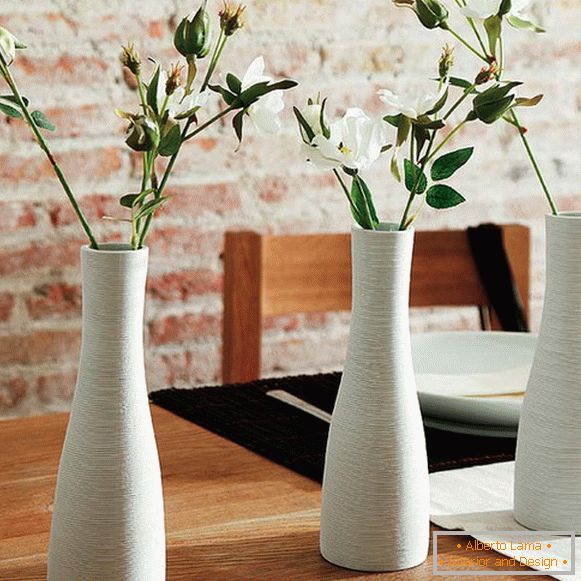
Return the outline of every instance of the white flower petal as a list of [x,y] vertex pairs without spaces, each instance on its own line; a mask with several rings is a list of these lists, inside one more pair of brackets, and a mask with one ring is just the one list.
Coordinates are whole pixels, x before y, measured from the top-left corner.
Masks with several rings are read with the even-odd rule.
[[460,10],[466,17],[480,20],[484,20],[498,13],[502,0],[468,0],[465,7]]
[[260,131],[271,134],[275,134],[279,132],[282,126],[279,115],[284,108],[284,101],[282,95],[282,91],[275,91],[262,97],[255,103],[248,108],[248,113],[256,128]]
[[251,63],[243,77],[241,83],[242,89],[243,91],[255,84],[262,82],[267,82],[271,80],[271,78],[264,75],[265,63],[263,56],[259,56]]

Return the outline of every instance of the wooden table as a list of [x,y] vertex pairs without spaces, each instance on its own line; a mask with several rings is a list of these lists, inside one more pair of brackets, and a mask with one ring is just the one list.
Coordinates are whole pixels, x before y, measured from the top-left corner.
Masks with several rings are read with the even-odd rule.
[[[163,471],[168,545],[168,581],[270,581],[367,580],[416,581],[432,579],[432,558],[415,569],[397,573],[373,575],[344,570],[330,565],[320,557],[318,549],[320,486],[315,483],[161,409],[152,406]],[[42,581],[46,579],[46,553],[58,459],[64,436],[67,416],[61,414],[0,422],[0,581]],[[449,536],[445,545],[451,554],[460,538]],[[545,576],[511,576],[515,580],[539,580]],[[443,576],[436,579],[458,580],[458,576]]]

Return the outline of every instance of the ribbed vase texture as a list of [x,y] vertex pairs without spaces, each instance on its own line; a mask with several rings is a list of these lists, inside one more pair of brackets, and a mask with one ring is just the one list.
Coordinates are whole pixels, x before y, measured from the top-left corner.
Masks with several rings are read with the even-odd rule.
[[163,502],[159,460],[148,402],[143,355],[143,317],[148,250],[131,251],[124,247],[106,246],[103,250],[81,249],[83,279],[83,322],[81,356],[76,389],[59,468],[49,550],[48,581],[163,581],[165,577],[165,540]]
[[527,387],[519,425],[515,473],[515,519],[524,526],[538,530],[575,531],[581,535],[581,212],[546,217],[546,288],[541,326],[535,357]]
[[321,553],[329,562],[351,569],[366,571],[395,571],[415,566],[426,560],[429,543],[429,484],[425,440],[412,363],[409,324],[409,290],[414,231],[398,232],[395,225],[384,224],[378,232],[354,228],[352,233],[353,305],[347,357],[329,434],[324,476],[321,519]]

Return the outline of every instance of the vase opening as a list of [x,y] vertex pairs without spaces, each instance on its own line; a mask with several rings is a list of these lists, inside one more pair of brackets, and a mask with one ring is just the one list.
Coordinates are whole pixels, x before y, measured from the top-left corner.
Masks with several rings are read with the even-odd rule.
[[134,252],[138,252],[144,250],[145,246],[137,250],[133,249],[130,244],[122,243],[103,243],[105,244],[100,244],[98,249],[92,248],[86,244],[83,248],[91,252],[102,253]]

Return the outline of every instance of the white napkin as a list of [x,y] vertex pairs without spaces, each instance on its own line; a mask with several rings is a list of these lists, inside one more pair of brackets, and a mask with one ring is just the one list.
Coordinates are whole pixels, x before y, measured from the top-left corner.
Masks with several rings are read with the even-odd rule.
[[[512,511],[513,501],[514,462],[499,463],[434,473],[430,474],[431,514],[431,521],[445,529],[473,531],[505,531],[528,530],[514,520]],[[538,552],[533,556],[556,558],[560,564],[566,558],[570,564],[571,540],[568,536],[557,540],[551,539],[551,549],[544,549],[542,553]],[[483,542],[490,542],[495,540],[504,541],[510,546],[510,541],[515,541],[515,536],[488,537],[484,534],[479,534],[474,537]],[[552,577],[566,581],[581,581],[581,573],[574,575],[551,575]],[[576,543],[575,559],[577,571],[581,568],[581,543]],[[501,552],[510,557],[516,557],[518,552],[508,549]],[[568,570],[569,566],[559,566],[560,570]],[[538,536],[531,539],[531,541],[541,540]]]

